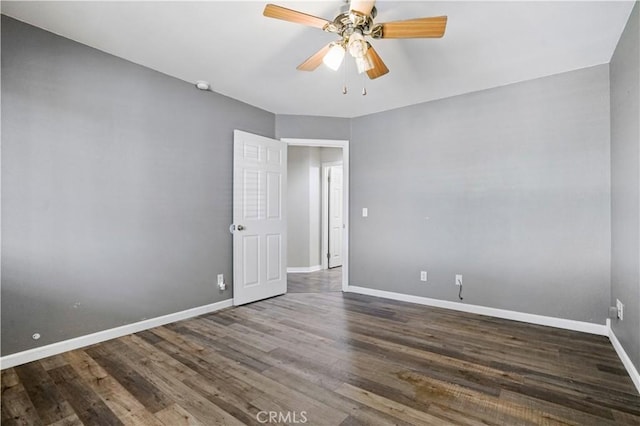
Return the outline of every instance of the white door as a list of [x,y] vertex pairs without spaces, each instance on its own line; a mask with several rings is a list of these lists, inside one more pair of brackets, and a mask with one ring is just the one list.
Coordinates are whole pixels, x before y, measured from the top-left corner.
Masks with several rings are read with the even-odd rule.
[[329,236],[329,246],[328,267],[331,268],[337,267],[342,265],[342,248],[343,244],[342,240],[343,230],[343,170],[341,165],[339,166],[331,166],[329,169],[329,192],[328,196]]
[[286,263],[287,253],[286,216],[287,158],[287,143],[244,132],[235,129],[234,136],[233,228],[233,297],[234,305],[239,305],[286,293],[287,286]]

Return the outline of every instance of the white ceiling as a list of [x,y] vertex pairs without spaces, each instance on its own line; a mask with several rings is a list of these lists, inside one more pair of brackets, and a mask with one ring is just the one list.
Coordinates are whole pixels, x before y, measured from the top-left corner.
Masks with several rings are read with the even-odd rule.
[[[336,36],[317,29],[263,17],[262,11],[267,1],[153,2],[22,2],[1,1],[2,13],[120,57],[189,82],[209,80],[215,91],[278,114],[316,115],[340,117],[353,117],[436,99],[508,84],[609,62],[633,6],[633,1],[522,2],[403,1],[377,0],[378,22],[429,16],[447,15],[450,19],[443,39],[373,40],[374,46],[389,68],[389,74],[371,82],[357,74],[353,63],[344,71],[333,72],[322,66],[313,73],[297,71],[296,66]],[[277,4],[329,19],[336,16],[343,1],[271,1]],[[345,76],[350,92],[346,95],[341,94]],[[367,96],[360,95],[364,83],[367,88]]]

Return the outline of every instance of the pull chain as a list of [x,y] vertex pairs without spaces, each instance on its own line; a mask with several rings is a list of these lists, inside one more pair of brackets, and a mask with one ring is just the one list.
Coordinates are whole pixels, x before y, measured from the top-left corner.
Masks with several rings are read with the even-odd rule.
[[366,79],[365,72],[363,72],[362,75],[363,86],[362,91],[362,96],[366,96],[367,94],[366,83]]
[[347,65],[348,61],[346,60],[342,63],[344,64],[343,69],[344,67],[344,82],[342,90],[343,95],[345,95],[348,93],[347,82]]
[[[344,71],[343,77],[344,79],[344,83],[342,88],[342,92],[344,96],[345,95],[348,94],[347,77],[348,71],[347,69],[348,65],[348,61],[344,61],[343,65]],[[361,91],[362,96],[366,96],[368,94],[367,89],[367,77],[364,72],[363,74],[362,72],[362,93]]]

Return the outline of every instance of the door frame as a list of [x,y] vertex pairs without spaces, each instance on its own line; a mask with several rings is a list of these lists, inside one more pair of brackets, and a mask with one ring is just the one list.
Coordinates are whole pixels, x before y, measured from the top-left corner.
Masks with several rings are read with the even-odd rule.
[[338,148],[342,148],[343,182],[343,219],[344,221],[342,251],[343,256],[342,275],[342,291],[346,292],[349,285],[348,279],[349,263],[349,171],[349,140],[313,139],[286,138],[279,138],[289,146],[329,147]]
[[[328,268],[329,264],[326,255],[329,250],[328,244],[329,234],[329,228],[328,224],[329,220],[329,185],[327,184],[328,178],[328,168],[335,166],[342,166],[344,171],[343,161],[335,161],[333,162],[326,162],[321,164],[322,172],[321,183],[322,187],[321,218],[321,250],[322,254],[321,259],[321,266],[323,270]],[[344,207],[343,209],[343,222],[344,220]],[[343,183],[343,192],[344,190],[344,181]]]

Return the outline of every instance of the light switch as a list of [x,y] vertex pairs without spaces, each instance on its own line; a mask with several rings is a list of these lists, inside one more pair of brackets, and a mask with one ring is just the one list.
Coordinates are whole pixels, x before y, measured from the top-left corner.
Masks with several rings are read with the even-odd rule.
[[362,217],[368,217],[368,208],[364,207],[366,208],[362,208]]

